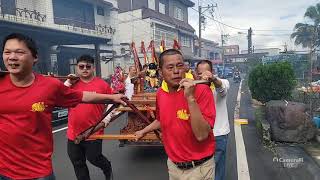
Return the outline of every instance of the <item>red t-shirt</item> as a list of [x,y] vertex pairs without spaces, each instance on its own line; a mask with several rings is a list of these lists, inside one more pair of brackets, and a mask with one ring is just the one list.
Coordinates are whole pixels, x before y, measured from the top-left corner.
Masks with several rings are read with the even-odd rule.
[[[184,90],[177,91],[179,92],[168,93],[159,88],[157,95],[157,120],[160,121],[164,147],[167,154],[170,159],[174,162],[185,162],[194,160],[198,160],[203,158],[214,154],[215,150],[215,144],[213,132],[209,134],[208,138],[201,142],[197,141],[197,140],[193,133],[191,126],[190,118],[190,114],[187,101],[184,95]],[[195,89],[195,97],[204,118],[209,124],[213,128],[216,113],[215,108],[214,99],[211,91],[208,85],[197,85]]]
[[[98,122],[102,116],[104,112],[106,106],[103,104],[80,104],[75,107],[69,109],[68,120],[68,126],[67,135],[68,139],[73,141],[79,134]],[[103,80],[99,78],[95,77],[93,80],[87,83],[80,80],[74,85],[70,87],[73,89],[79,91],[86,91],[98,93],[103,94],[109,94],[113,93],[109,85]],[[103,134],[104,130],[102,129],[95,134]]]
[[52,171],[52,165],[51,158],[53,150],[53,140],[51,123],[52,117],[52,111],[55,106],[68,107],[74,106],[81,102],[83,93],[72,90],[64,85],[59,80],[49,77],[48,78],[35,73],[35,79],[32,85],[28,87],[16,87],[11,81],[9,75],[0,78],[0,97],[1,101],[0,110],[0,174],[13,179],[30,179],[48,176]]

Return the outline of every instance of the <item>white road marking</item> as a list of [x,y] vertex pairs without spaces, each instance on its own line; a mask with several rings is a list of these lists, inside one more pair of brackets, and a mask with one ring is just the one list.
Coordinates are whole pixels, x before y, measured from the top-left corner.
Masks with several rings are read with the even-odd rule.
[[52,132],[53,134],[64,130],[68,128],[67,126],[53,131]]
[[[238,180],[250,180],[250,177],[248,165],[246,153],[244,142],[241,127],[241,125],[235,124],[234,125],[235,139],[236,143],[237,163],[238,176]],[[236,105],[234,113],[234,119],[239,119],[240,107],[241,93],[241,89],[242,81],[241,79],[238,92]]]

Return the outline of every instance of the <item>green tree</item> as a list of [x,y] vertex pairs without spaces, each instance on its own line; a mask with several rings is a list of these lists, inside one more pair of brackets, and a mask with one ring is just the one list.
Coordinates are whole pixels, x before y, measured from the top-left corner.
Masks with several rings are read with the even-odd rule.
[[278,62],[280,63],[275,63],[264,65],[259,65],[254,68],[249,75],[249,82],[248,82],[250,90],[252,94],[252,97],[264,103],[273,100],[278,100],[287,99],[287,100],[291,98],[292,91],[296,84],[294,72],[291,64],[287,62]]
[[319,30],[320,18],[320,3],[319,3],[314,6],[310,6],[306,11],[304,15],[304,17],[308,19],[310,23],[297,23],[294,28],[295,32],[291,34],[291,38],[295,40],[295,44],[298,45],[302,45],[302,47],[306,48],[310,48],[310,50],[312,50],[320,45],[319,37],[320,28]]

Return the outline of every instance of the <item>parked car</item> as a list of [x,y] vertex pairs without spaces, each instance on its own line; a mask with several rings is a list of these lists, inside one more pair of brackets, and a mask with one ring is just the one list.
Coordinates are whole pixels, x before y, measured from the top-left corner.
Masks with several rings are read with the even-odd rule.
[[233,76],[233,70],[231,68],[227,67],[225,67],[223,73],[223,77],[226,78],[232,78]]
[[68,109],[64,108],[57,107],[55,108],[54,109],[52,113],[52,126],[56,126],[67,123],[68,117]]

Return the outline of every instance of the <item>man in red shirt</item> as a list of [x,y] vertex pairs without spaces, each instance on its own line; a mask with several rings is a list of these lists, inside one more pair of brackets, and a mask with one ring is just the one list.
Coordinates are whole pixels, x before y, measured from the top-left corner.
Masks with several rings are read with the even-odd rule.
[[[90,180],[89,172],[88,168],[86,164],[86,159],[92,164],[100,168],[103,172],[106,178],[106,180],[110,180],[112,172],[111,164],[108,160],[102,153],[102,140],[89,140],[80,142],[80,144],[75,144],[74,141],[77,136],[88,128],[95,124],[99,121],[103,114],[105,109],[105,105],[101,104],[80,104],[75,107],[69,109],[68,120],[68,127],[67,134],[68,140],[67,149],[69,157],[74,167],[75,173],[78,180]],[[82,91],[86,91],[98,93],[108,94],[112,94],[112,91],[110,87],[105,81],[100,78],[94,76],[94,58],[89,55],[81,55],[77,60],[76,72],[80,79],[76,82],[68,79],[64,84],[75,90]],[[95,134],[103,134],[104,130],[102,129]]]
[[111,95],[76,91],[64,86],[62,82],[52,77],[45,77],[37,73],[33,72],[33,66],[38,60],[37,48],[35,42],[30,38],[21,34],[11,34],[6,36],[3,42],[3,61],[9,73],[0,77],[0,97],[2,104],[0,107],[0,180],[22,179],[24,180],[29,179],[54,180],[51,157],[53,150],[53,140],[51,123],[52,115],[52,111],[55,106],[68,107],[73,107],[82,102],[87,102],[95,103],[102,102],[108,99],[125,104],[121,99],[125,95]]
[[[182,180],[195,179],[199,180],[210,179],[214,176],[214,162],[213,158],[215,142],[212,130],[215,119],[215,110],[214,99],[210,88],[206,85],[194,85],[192,80],[184,77],[186,70],[181,52],[174,49],[169,49],[160,54],[159,63],[160,73],[167,85],[167,88],[163,87],[157,91],[157,119],[144,129],[136,132],[137,140],[149,132],[161,128],[163,145],[168,156],[167,164],[169,171],[169,176],[170,180]],[[185,90],[179,90],[181,86]]]

